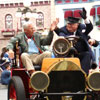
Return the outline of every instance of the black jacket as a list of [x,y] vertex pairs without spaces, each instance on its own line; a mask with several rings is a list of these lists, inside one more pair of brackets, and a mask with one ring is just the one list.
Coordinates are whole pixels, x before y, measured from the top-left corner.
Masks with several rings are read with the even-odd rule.
[[[76,36],[80,37],[80,38],[76,44],[75,47],[79,53],[86,51],[89,51],[90,49],[90,47],[89,47],[87,39],[88,39],[88,34],[92,31],[93,27],[92,23],[91,22],[88,24],[86,24],[86,26],[83,24],[79,24],[78,28],[76,32]],[[62,36],[66,37],[72,35],[72,33],[67,30],[65,25],[64,27],[56,29],[55,31],[58,36]],[[81,31],[84,30],[85,30],[85,32]]]

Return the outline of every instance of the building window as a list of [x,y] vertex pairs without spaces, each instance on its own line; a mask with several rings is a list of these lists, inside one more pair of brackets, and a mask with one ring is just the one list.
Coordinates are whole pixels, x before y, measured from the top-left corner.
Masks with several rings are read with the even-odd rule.
[[42,27],[43,29],[44,25],[44,16],[42,12],[38,12],[38,16],[36,20],[36,26],[38,27]]
[[96,25],[100,27],[100,6],[98,7],[97,8],[97,16],[96,21]]
[[22,28],[23,24],[25,21],[26,20],[22,17],[21,19],[20,17],[20,28]]
[[100,26],[100,15],[96,16],[98,17],[98,21],[97,19],[96,24],[98,26]]
[[5,28],[8,29],[13,29],[13,20],[12,15],[8,14],[7,14],[5,18]]
[[24,21],[25,21],[23,17],[21,17],[20,20],[20,27],[18,21],[17,23],[17,32],[22,32],[22,28]]
[[93,16],[93,24],[96,25],[99,30],[100,30],[100,5],[96,6],[93,6],[95,7],[91,8],[90,12],[90,16]]

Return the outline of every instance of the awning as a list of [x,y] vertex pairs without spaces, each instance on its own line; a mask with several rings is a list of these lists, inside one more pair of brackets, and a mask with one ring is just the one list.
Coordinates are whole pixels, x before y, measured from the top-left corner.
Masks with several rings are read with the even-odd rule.
[[87,0],[81,0],[84,2],[89,1]]
[[62,3],[62,0],[57,0],[59,1],[55,1],[58,3]]
[[70,9],[69,11],[65,11],[64,16],[64,18],[72,17],[73,13]]
[[100,7],[98,7],[97,10],[97,15],[100,15]]
[[65,0],[66,3],[70,3],[72,1],[69,0]]
[[95,8],[91,8],[90,12],[90,16],[95,16]]
[[79,2],[79,0],[74,0],[74,2]]
[[78,13],[82,11],[80,10],[76,10],[73,12],[73,16],[77,18],[81,18],[80,14]]

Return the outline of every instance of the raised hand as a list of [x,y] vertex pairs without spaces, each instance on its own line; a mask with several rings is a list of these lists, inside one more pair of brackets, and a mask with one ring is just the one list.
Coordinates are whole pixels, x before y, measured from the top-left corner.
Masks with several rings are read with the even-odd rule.
[[57,28],[57,24],[59,23],[59,18],[56,18],[55,22],[54,20],[53,23],[51,25],[50,30],[53,31]]
[[59,18],[56,18],[56,23],[58,26],[59,20]]
[[95,44],[95,39],[89,39],[88,42],[91,46]]

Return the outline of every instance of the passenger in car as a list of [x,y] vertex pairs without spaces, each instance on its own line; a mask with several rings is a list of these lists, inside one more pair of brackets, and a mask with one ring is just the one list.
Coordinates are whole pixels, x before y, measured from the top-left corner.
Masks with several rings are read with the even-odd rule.
[[[67,22],[67,23],[64,27],[60,28],[57,27],[58,22],[59,24],[59,19],[56,19],[55,29],[55,33],[59,36],[62,36],[67,37],[72,35],[80,37],[80,38],[77,43],[76,43],[74,47],[75,47],[78,52],[77,58],[78,57],[80,59],[81,65],[83,70],[88,74],[89,70],[91,67],[91,60],[94,61],[95,61],[95,58],[93,53],[89,45],[90,44],[96,46],[99,44],[98,41],[95,40],[90,38],[88,34],[92,31],[93,27],[93,26],[90,20],[87,19],[86,13],[87,13],[85,9],[84,7],[82,12],[80,12],[80,16],[84,19],[85,25],[84,24],[80,24],[79,21],[81,19],[73,17],[68,17]],[[85,30],[84,32],[82,31]]]
[[35,26],[34,28],[32,22],[28,21],[29,22],[25,22],[23,25],[23,28],[24,32],[19,34],[12,38],[7,46],[7,49],[9,49],[9,53],[10,57],[14,58],[12,57],[14,57],[14,52],[13,52],[16,41],[18,41],[18,45],[20,46],[21,50],[21,60],[23,64],[31,75],[35,70],[34,65],[41,65],[43,58],[51,57],[51,52],[47,51],[44,51],[41,46],[50,45],[52,41],[53,35],[53,29],[54,31],[53,27],[54,28],[53,26],[55,22],[52,23],[50,29],[48,36],[44,38],[41,38],[41,34],[37,32],[36,31]]

